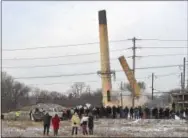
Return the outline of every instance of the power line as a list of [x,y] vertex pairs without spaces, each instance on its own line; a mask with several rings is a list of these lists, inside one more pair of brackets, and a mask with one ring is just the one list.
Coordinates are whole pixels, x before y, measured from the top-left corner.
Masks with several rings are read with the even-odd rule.
[[[4,49],[1,51],[11,51],[26,50],[31,50],[40,49],[49,48],[53,48],[68,47],[83,46],[94,45],[95,44],[99,44],[99,42],[90,42],[92,43],[87,43],[73,44],[64,45],[54,46],[49,46],[39,47],[35,47],[31,48],[33,47],[28,48],[24,48],[14,49]],[[127,39],[124,39],[120,40],[114,40],[108,42],[110,43],[114,43],[118,42],[129,41]]]
[[[58,64],[44,65],[29,66],[18,66],[8,67],[4,67],[2,68],[16,69],[23,68],[21,69],[26,68],[36,68],[45,67],[60,66],[76,65],[81,64],[79,65],[94,63],[100,62],[100,60],[93,60],[93,61],[79,62],[70,63]],[[117,58],[113,58],[115,59],[110,59],[113,60],[117,60]]]
[[[178,42],[182,41],[184,42],[188,41],[188,40],[174,40],[170,39],[172,40],[168,39],[140,39],[141,40],[147,40],[151,41],[149,40],[154,41],[180,41]],[[139,40],[139,39],[138,39],[138,40]]]
[[[30,85],[53,85],[62,84],[66,84],[77,83],[79,81],[75,82],[65,82],[57,83],[53,83],[39,84],[27,84]],[[96,80],[92,80],[90,81],[86,81],[89,82],[100,82]],[[85,81],[84,83],[86,83]]]
[[87,73],[73,74],[65,74],[57,75],[45,76],[41,76],[27,77],[18,77],[13,79],[18,79],[16,80],[21,79],[31,79],[44,78],[50,78],[63,77],[77,76],[80,76],[89,75],[96,74],[96,72],[89,72],[91,73]]
[[179,75],[179,73],[175,72],[173,73],[166,74],[160,75],[155,75],[156,77],[157,78],[170,76],[175,75]]
[[[39,84],[27,84],[30,85],[50,85],[65,84],[70,84],[79,82],[77,81],[72,81],[70,82],[61,82],[53,83]],[[157,75],[157,77],[160,77],[158,78],[163,77],[164,77],[179,74],[176,72],[177,73],[173,72],[175,73],[165,74]],[[94,83],[102,81],[100,79],[98,80],[89,80],[84,82],[84,83],[93,82],[91,83],[95,82]],[[125,76],[125,79],[120,79],[114,81],[116,82],[120,82],[125,81],[126,78]],[[139,78],[135,78],[138,79],[147,79],[145,78],[149,79],[149,77],[141,77]]]
[[[146,67],[134,68],[137,69],[147,69],[160,68],[167,68],[176,67],[180,67],[184,65],[166,65],[164,66],[154,66]],[[121,72],[123,70],[116,70],[116,72]]]
[[185,55],[187,54],[182,54],[184,53],[180,54],[164,54],[154,55],[150,55],[140,56],[136,56],[139,57],[143,58],[146,57],[159,57],[170,56],[174,56]]
[[[37,68],[44,67],[59,66],[66,66],[71,65],[88,64],[100,62],[100,60],[93,60],[91,61],[81,62],[67,63],[54,64],[46,65],[41,65],[27,66],[17,66],[7,67],[2,67],[4,68],[15,69],[24,68],[22,69],[27,68]],[[167,54],[165,55],[153,55],[139,56],[135,56],[138,57],[142,57],[140,58],[149,57],[155,57],[170,56],[174,56],[183,55],[181,54]],[[113,58],[109,59],[111,60],[115,61],[113,60],[118,60],[118,56],[117,58]],[[125,57],[127,58],[131,58],[133,56],[127,56],[129,57]]]
[[142,48],[140,49],[144,48],[149,49],[154,49],[163,48],[164,50],[164,48],[168,49],[175,48],[173,49],[177,49],[181,48],[179,49],[184,48],[188,48],[186,47],[136,47],[138,48]]
[[[83,53],[79,54],[67,55],[59,56],[55,56],[49,57],[51,56],[47,57],[40,57],[26,58],[17,58],[5,59],[1,59],[4,60],[31,60],[46,59],[60,58],[69,57],[80,56],[84,56],[98,54],[101,52],[94,52],[92,53]],[[171,56],[186,55],[183,53],[179,53],[181,54],[166,54],[152,55],[138,56],[135,57],[155,57],[160,56],[158,57],[167,56]],[[128,48],[126,49],[121,49],[111,50],[111,52],[121,51],[130,49]],[[133,56],[130,56],[126,58],[132,57]]]
[[[5,59],[1,59],[4,60],[30,60],[45,59],[59,58],[70,57],[78,56],[82,56],[93,55],[101,53],[99,52],[94,52],[90,53],[83,53],[68,55],[59,56],[45,57],[41,57],[27,58],[17,58]],[[123,48],[125,49],[116,49],[109,51],[111,52],[122,51],[130,49],[131,48],[125,48],[127,49]]]
[[[64,45],[54,46],[50,46],[36,47],[23,48],[13,49],[4,49],[1,51],[11,51],[26,50],[31,50],[40,49],[49,48],[53,48],[68,47],[83,46],[91,45],[98,44],[100,43],[98,42],[89,42],[91,43],[87,43],[73,44]],[[188,41],[188,40],[169,40],[155,39],[136,39],[139,40],[146,40],[144,41],[148,40],[161,41]],[[111,43],[122,42],[132,40],[130,39],[124,39],[120,40],[114,40],[108,42]]]
[[[95,74],[96,76],[97,72],[88,72],[90,73],[86,73],[74,74],[64,74],[58,75],[46,76],[42,76],[28,77],[18,77],[13,79],[30,79],[45,78],[50,78],[63,77],[78,76],[91,75]],[[144,69],[159,68],[165,68],[174,67],[183,66],[181,65],[167,65],[165,66],[155,66],[147,67],[135,68],[138,69]],[[123,70],[116,70],[116,72],[123,72]]]

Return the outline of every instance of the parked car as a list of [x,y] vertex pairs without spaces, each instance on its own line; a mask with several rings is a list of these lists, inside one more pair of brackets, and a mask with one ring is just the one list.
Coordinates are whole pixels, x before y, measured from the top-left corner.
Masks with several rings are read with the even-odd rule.
[[42,121],[45,114],[46,113],[48,112],[50,116],[54,117],[56,113],[60,118],[62,121],[63,117],[63,111],[59,110],[61,109],[55,108],[50,108],[46,109],[40,108],[34,108],[36,109],[32,109],[30,112],[30,119],[33,121]]
[[44,116],[44,112],[39,110],[38,108],[34,108],[36,109],[32,109],[30,112],[30,119],[33,121],[42,121]]
[[54,117],[56,113],[60,118],[62,121],[63,117],[63,111],[59,109],[55,108],[50,108],[44,112],[48,112],[50,116]]

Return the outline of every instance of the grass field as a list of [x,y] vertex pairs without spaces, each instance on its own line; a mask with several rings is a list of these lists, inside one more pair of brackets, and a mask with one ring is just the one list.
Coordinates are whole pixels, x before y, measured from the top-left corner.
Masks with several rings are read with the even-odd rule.
[[[188,136],[188,123],[184,120],[136,120],[114,119],[98,119],[100,120],[95,120],[94,125],[95,125],[94,130],[94,136],[91,137],[100,136],[106,136],[110,137],[111,136],[138,137],[138,136],[143,137],[184,137]],[[42,122],[22,121],[2,121],[2,136],[11,137],[9,136],[20,137],[36,137],[43,137],[43,124]],[[60,126],[59,132],[59,136],[71,136],[71,122],[69,121],[61,121]],[[79,132],[78,136],[83,136],[81,128],[79,126],[78,134]],[[50,136],[54,136],[53,135],[52,125],[50,128]]]

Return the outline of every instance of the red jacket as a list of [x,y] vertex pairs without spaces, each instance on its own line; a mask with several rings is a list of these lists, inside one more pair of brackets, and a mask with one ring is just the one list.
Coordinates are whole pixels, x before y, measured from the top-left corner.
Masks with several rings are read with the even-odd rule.
[[56,116],[52,118],[52,124],[54,129],[59,129],[59,126],[60,120],[58,116]]

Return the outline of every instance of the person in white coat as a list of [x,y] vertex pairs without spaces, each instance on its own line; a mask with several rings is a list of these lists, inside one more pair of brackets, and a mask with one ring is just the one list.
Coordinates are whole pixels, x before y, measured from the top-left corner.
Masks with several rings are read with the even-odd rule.
[[80,122],[82,129],[83,135],[88,135],[87,127],[88,121],[88,115],[87,117],[85,113],[82,117],[81,121]]

